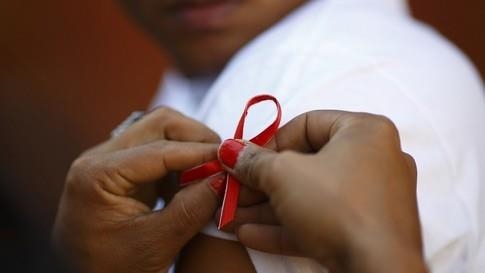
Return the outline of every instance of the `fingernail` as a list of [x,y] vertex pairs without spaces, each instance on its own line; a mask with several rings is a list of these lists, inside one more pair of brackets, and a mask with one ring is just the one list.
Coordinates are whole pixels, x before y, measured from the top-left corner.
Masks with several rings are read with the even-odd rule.
[[223,164],[232,169],[236,165],[238,157],[238,156],[243,148],[246,147],[245,143],[241,140],[230,139],[226,140],[220,145],[218,153],[219,153],[219,158],[222,162]]
[[218,195],[221,199],[224,197],[226,185],[226,176],[224,175],[219,175],[211,179],[209,185],[212,191]]

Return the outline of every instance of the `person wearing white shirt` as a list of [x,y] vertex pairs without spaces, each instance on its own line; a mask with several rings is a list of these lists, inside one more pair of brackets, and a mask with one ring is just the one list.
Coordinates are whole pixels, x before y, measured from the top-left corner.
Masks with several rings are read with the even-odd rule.
[[[205,124],[219,134],[222,140],[231,137],[246,101],[254,95],[268,93],[278,98],[283,106],[283,123],[306,111],[318,109],[331,109],[368,112],[386,116],[394,122],[399,130],[403,149],[416,159],[418,174],[418,200],[426,257],[432,272],[478,272],[485,267],[485,184],[485,105],[483,84],[475,69],[461,52],[432,29],[414,20],[410,15],[405,0],[313,0],[270,1],[260,0],[187,1],[145,1],[123,0],[124,4],[137,20],[173,57],[173,68],[166,73],[152,106],[164,105],[175,109]],[[257,273],[289,272],[309,273],[326,271],[320,265],[310,259],[274,255],[248,249],[247,263]],[[216,253],[224,253],[229,256],[247,255],[231,241],[221,241],[201,235],[186,249],[188,254],[181,257],[178,263],[197,269],[200,260],[218,260]],[[273,118],[273,110],[263,105],[255,110],[258,115],[247,122],[246,132],[248,140]],[[204,234],[234,241],[234,236],[217,231],[213,225],[204,230]],[[217,272],[228,270],[222,260],[204,271]],[[237,266],[231,271],[236,272],[243,267]],[[226,259],[230,269],[231,259]]]

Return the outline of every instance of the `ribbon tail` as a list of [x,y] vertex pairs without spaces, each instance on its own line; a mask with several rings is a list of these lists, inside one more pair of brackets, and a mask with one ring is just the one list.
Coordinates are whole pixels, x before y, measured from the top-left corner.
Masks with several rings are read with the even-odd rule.
[[232,176],[228,174],[226,180],[226,189],[223,201],[218,227],[219,230],[223,228],[227,225],[233,221],[237,208],[240,189],[240,183]]
[[223,167],[220,164],[218,160],[214,160],[201,165],[200,165],[189,170],[184,171],[181,175],[179,181],[179,185],[183,187],[189,185],[193,182],[197,180],[203,179],[224,171]]

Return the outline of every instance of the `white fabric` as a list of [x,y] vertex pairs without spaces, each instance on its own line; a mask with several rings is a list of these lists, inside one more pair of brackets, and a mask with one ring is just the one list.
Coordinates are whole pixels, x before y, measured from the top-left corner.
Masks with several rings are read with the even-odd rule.
[[[154,104],[171,106],[203,122],[220,134],[222,139],[231,138],[246,101],[252,96],[262,93],[274,94],[283,106],[283,124],[301,113],[316,109],[335,109],[383,114],[393,120],[400,131],[403,149],[416,158],[418,173],[418,199],[426,256],[433,272],[483,272],[485,268],[485,246],[484,242],[485,214],[485,102],[483,94],[483,84],[469,61],[455,48],[431,29],[414,21],[408,14],[405,2],[400,0],[316,0],[310,2],[258,37],[239,52],[207,91],[205,96],[192,95],[190,88],[180,88],[183,82],[191,81],[169,72]],[[289,272],[305,273],[322,271],[315,263],[307,259],[276,256],[249,250],[249,254],[258,273]],[[273,119],[274,107],[262,106],[252,112],[245,128],[248,139]],[[213,226],[208,232],[213,235],[220,236]]]

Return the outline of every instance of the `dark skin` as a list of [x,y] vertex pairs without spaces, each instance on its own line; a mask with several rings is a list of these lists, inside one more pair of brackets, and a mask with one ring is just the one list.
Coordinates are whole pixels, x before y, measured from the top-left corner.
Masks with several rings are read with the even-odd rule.
[[[240,243],[221,240],[196,233],[213,217],[218,200],[214,195],[217,191],[208,181],[180,191],[165,213],[151,213],[149,209],[156,197],[155,181],[165,180],[163,192],[173,192],[166,179],[170,172],[186,168],[213,155],[213,145],[200,143],[216,143],[220,140],[211,130],[194,121],[183,118],[180,114],[168,111],[159,116],[160,120],[151,115],[151,122],[142,121],[132,127],[121,137],[107,142],[87,152],[76,161],[69,174],[56,223],[55,233],[59,247],[85,272],[165,272],[173,258],[186,246],[178,262],[178,272],[255,272],[244,247]],[[148,33],[168,52],[177,68],[186,75],[193,76],[218,73],[241,47],[306,1],[302,0],[275,1],[271,0],[212,1],[152,0],[120,0],[125,8]],[[111,180],[119,176],[112,170],[113,162],[123,163],[129,169],[145,157],[136,157],[142,154],[149,155],[164,161],[165,166],[154,165],[154,169],[164,167],[148,180],[134,177],[129,181],[129,191],[119,192],[119,188],[101,187],[104,191],[99,191],[99,185],[127,185],[126,181]],[[258,191],[244,187],[240,199],[240,205],[248,208],[265,200],[264,189],[252,184]],[[323,259],[303,247],[296,254],[316,258],[326,265],[342,269],[341,259],[329,248],[330,254]],[[267,246],[255,245],[245,231],[247,227],[242,226],[239,230],[240,239],[248,246],[278,253],[283,251],[271,247],[271,240]],[[420,256],[420,241],[409,251],[399,253],[417,253],[418,261]],[[187,229],[171,224],[177,217],[181,218]],[[239,212],[235,228],[246,222]],[[358,251],[348,257],[361,257],[364,253]],[[191,152],[187,159],[179,151]],[[86,211],[84,204],[88,199],[90,208]],[[268,213],[270,219],[276,219],[275,213]],[[223,16],[214,9],[225,9]],[[130,236],[141,233],[145,234],[141,240],[139,236]],[[191,214],[182,213],[188,209],[193,210]],[[412,261],[405,254],[404,261]],[[353,244],[340,247],[357,247]],[[161,149],[157,154],[152,152]],[[259,219],[265,223],[267,219]],[[169,193],[167,199],[172,199]]]
[[[187,75],[198,75],[218,73],[239,49],[248,43],[256,36],[277,22],[307,0],[287,0],[283,1],[265,0],[219,0],[215,1],[211,0],[184,1],[180,0],[119,0],[128,12],[135,18],[136,22],[158,42],[162,48],[166,50],[177,68]],[[205,22],[213,22],[201,24],[192,18],[184,20],[183,13],[184,8],[196,6],[203,7],[215,2],[232,2],[230,9],[224,16],[199,16],[198,20]]]
[[[247,142],[239,154],[238,160],[234,168],[226,167],[242,184],[266,194],[270,200],[252,206],[240,207],[232,227],[241,243],[250,248],[277,254],[312,257],[333,272],[369,273],[388,272],[405,272],[426,273],[427,269],[424,261],[416,195],[416,167],[413,158],[401,150],[399,135],[393,123],[385,117],[360,113],[350,113],[338,111],[313,111],[299,116],[280,129],[270,144],[264,149]],[[220,153],[219,158],[224,163]]]
[[216,189],[210,186],[210,181],[205,181],[178,192],[166,208],[158,212],[151,212],[156,195],[155,186],[160,183],[166,191],[171,188],[169,177],[171,173],[189,168],[215,157],[219,138],[213,131],[198,122],[188,118],[177,112],[166,108],[159,108],[146,116],[118,137],[110,140],[87,151],[74,162],[68,173],[53,232],[54,241],[61,254],[66,256],[81,272],[165,272],[186,243],[202,229],[212,217],[219,203]]
[[[234,168],[225,167],[247,187],[242,191],[240,204],[233,227],[241,243],[248,247],[273,253],[303,256],[313,258],[334,272],[362,273],[406,272],[427,273],[423,257],[416,197],[416,169],[413,159],[401,150],[398,134],[392,122],[385,118],[373,115],[335,111],[316,111],[301,115],[283,127],[265,149],[250,145],[242,149]],[[56,220],[54,235],[58,248],[84,273],[104,272],[157,273],[166,272],[172,261],[187,243],[213,218],[219,204],[219,192],[212,179],[200,182],[179,191],[165,209],[155,212],[136,193],[144,186],[165,177],[169,172],[185,169],[216,157],[218,145],[210,144],[218,139],[209,128],[174,111],[162,111],[151,115],[119,137],[93,149],[76,160],[69,172]],[[221,263],[227,267],[225,260],[233,261],[232,270],[241,262],[244,267],[244,256],[234,257],[218,248],[209,249],[219,256],[217,260],[192,260],[199,269],[193,272],[227,272],[227,268],[210,266]],[[250,205],[261,199],[261,192],[269,198],[265,201]],[[179,272],[189,272],[183,263],[179,267]],[[194,251],[200,250],[195,242]],[[242,267],[247,272],[252,268]],[[219,155],[221,162],[227,161]]]
[[[235,1],[233,8],[226,16],[215,18],[208,16],[203,20],[208,21],[213,20],[213,24],[200,25],[192,23],[194,21],[180,19],[183,8],[191,3],[198,3],[203,6],[217,1],[207,1],[203,0],[193,1],[161,0],[119,0],[127,11],[144,30],[166,51],[173,61],[175,67],[188,76],[194,76],[219,73],[236,52],[258,35],[279,21],[291,12],[303,4],[307,0],[287,0],[283,1],[265,0],[249,0]],[[238,243],[216,239],[205,235],[199,235],[186,249],[183,256],[179,260],[181,272],[198,272],[200,264],[205,264],[212,267],[216,265],[204,263],[218,258],[218,251],[234,258],[224,260],[217,264],[218,268],[206,269],[211,272],[219,272],[230,271],[235,273],[240,272],[254,272],[251,262],[244,247]]]

